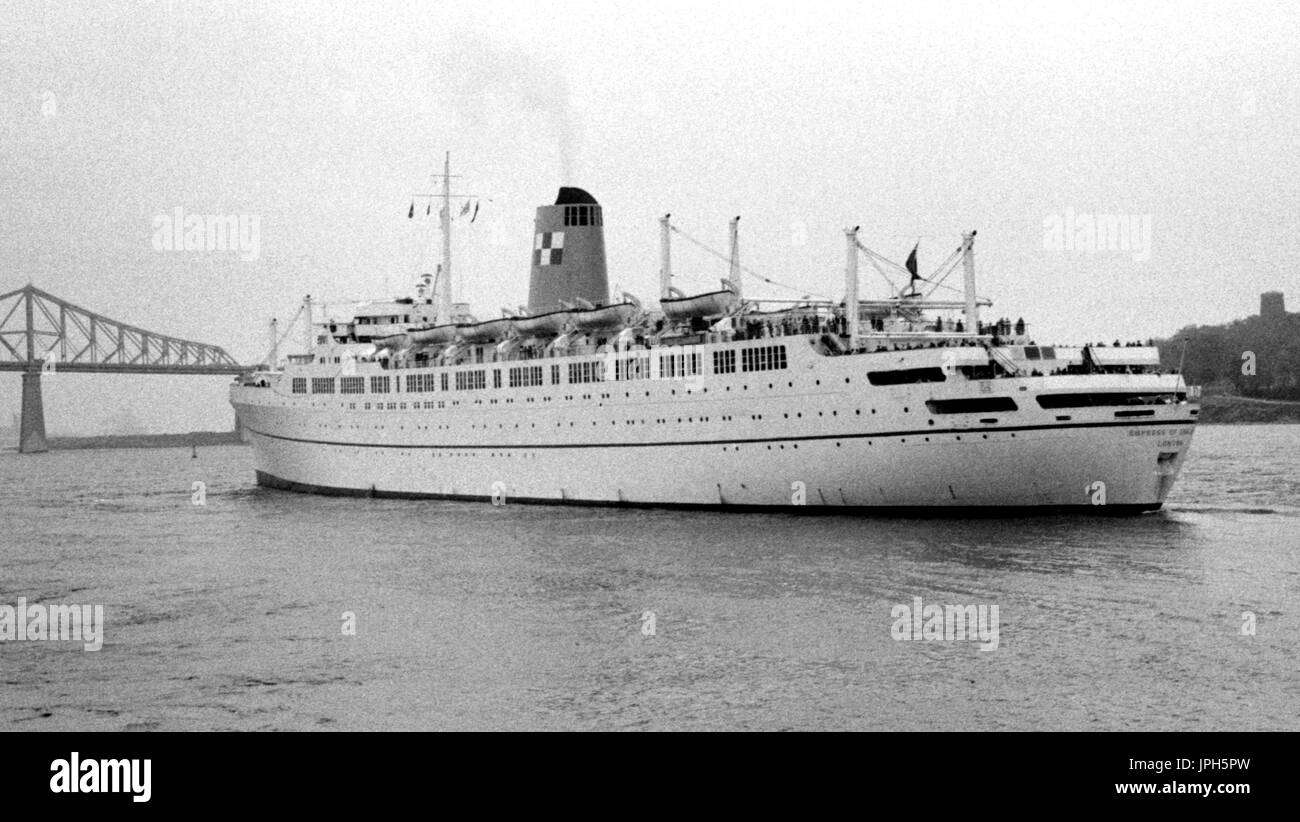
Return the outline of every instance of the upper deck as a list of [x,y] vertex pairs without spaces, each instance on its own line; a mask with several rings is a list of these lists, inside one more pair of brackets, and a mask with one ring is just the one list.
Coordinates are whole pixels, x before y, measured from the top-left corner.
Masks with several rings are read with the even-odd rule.
[[[791,370],[819,379],[865,379],[873,387],[944,383],[943,393],[988,392],[987,382],[1011,379],[1159,376],[1159,354],[1151,344],[1064,346],[1038,344],[1024,320],[981,321],[979,309],[992,304],[974,293],[972,231],[930,282],[910,268],[911,284],[886,299],[862,300],[858,298],[857,258],[872,253],[858,242],[856,229],[849,230],[844,300],[775,301],[743,299],[733,219],[731,269],[720,290],[688,297],[673,287],[666,241],[671,227],[664,217],[660,307],[657,311],[628,294],[614,302],[600,300],[604,251],[549,244],[534,253],[534,280],[553,277],[552,267],[602,273],[585,280],[591,299],[529,301],[531,308],[479,322],[463,304],[450,304],[445,287],[438,310],[421,284],[417,299],[374,303],[356,311],[352,321],[310,324],[309,353],[288,357],[283,369],[274,364],[244,382],[307,405],[330,395],[349,395],[345,410],[369,410],[366,394],[448,394],[448,400],[419,400],[422,409],[485,403],[551,402],[556,391],[568,401],[614,392],[586,388],[567,393],[567,386],[689,380],[687,396],[716,380],[725,393],[736,378],[756,371]],[[933,299],[933,292],[960,262],[964,266],[966,286],[962,301]],[[542,214],[554,223],[538,242],[563,244],[572,226],[562,209]],[[401,410],[402,400],[373,403],[385,410]],[[923,295],[917,284],[933,286]]]

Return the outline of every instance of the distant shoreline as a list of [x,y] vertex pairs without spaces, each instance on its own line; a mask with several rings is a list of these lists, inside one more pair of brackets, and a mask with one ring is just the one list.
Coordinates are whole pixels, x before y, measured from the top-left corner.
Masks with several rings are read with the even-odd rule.
[[1206,395],[1202,398],[1202,409],[1198,420],[1204,424],[1237,424],[1300,423],[1300,402],[1292,402],[1276,400],[1263,400],[1236,396]]
[[245,444],[237,432],[221,432],[201,431],[178,434],[107,435],[80,437],[48,437],[48,446],[52,450],[116,449],[141,448],[171,448],[204,447]]

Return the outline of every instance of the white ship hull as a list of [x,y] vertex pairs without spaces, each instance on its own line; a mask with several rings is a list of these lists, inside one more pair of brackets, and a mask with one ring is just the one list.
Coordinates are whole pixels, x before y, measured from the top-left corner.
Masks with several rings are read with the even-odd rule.
[[[981,381],[960,377],[920,384],[872,385],[865,375],[874,368],[915,365],[940,356],[939,350],[829,357],[813,351],[808,336],[755,341],[787,346],[788,369],[716,374],[709,368],[687,379],[646,379],[460,391],[393,392],[382,396],[292,395],[286,378],[269,387],[235,386],[231,396],[254,453],[259,484],[320,493],[552,503],[752,509],[809,509],[989,511],[1078,509],[1096,513],[1149,511],[1161,507],[1189,449],[1198,408],[1194,402],[1043,409],[1036,396],[1064,392],[1176,393],[1183,386],[1177,375],[1111,374],[1003,378]],[[1012,397],[1017,410],[935,414],[927,400]],[[446,371],[560,365],[566,374],[568,358],[441,368]],[[700,346],[706,364],[713,349],[741,346]]]

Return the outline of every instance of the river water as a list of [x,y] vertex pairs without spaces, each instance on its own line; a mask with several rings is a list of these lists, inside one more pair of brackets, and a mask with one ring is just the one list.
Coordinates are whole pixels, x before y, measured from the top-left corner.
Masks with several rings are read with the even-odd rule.
[[[256,488],[248,448],[71,451],[32,456],[0,453],[0,605],[74,603],[103,605],[103,646],[91,653],[74,641],[0,641],[0,727],[11,730],[152,729],[463,729],[1300,730],[1300,678],[1295,652],[1300,620],[1300,426],[1200,426],[1184,474],[1164,512],[1134,518],[878,519],[326,498]],[[967,640],[899,641],[894,608],[923,604],[998,606],[998,647]]]

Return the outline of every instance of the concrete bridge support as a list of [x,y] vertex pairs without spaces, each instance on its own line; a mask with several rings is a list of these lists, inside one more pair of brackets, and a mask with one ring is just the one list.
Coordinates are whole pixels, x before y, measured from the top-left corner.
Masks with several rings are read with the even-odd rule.
[[45,428],[41,387],[41,370],[22,372],[22,395],[19,449],[19,453],[39,453],[48,451]]

